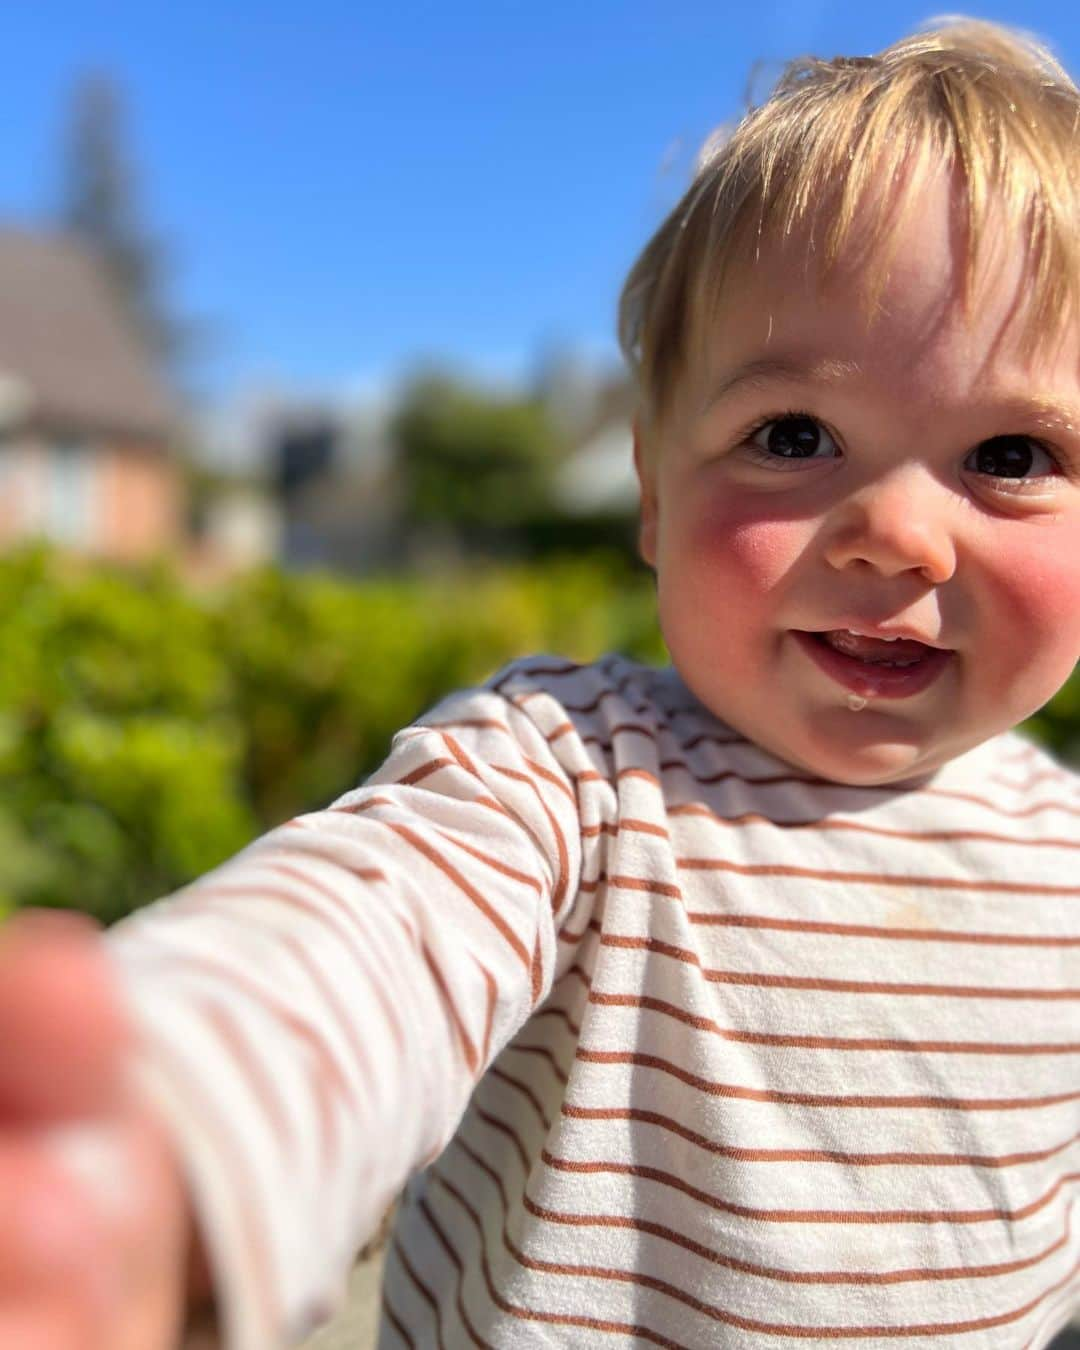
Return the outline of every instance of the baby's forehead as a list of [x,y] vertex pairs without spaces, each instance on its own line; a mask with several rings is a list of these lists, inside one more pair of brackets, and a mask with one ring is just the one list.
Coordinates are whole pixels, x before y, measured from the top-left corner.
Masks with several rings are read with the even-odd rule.
[[765,236],[731,265],[717,287],[697,307],[681,369],[676,374],[670,406],[679,425],[713,410],[760,402],[799,402],[807,394],[872,399],[876,408],[899,417],[936,407],[959,419],[991,412],[1031,423],[1044,410],[1056,422],[1068,421],[1080,402],[1080,337],[1075,319],[1067,312],[1055,330],[1044,326],[1032,297],[1037,264],[1028,249],[1012,246],[1005,226],[988,237],[971,279],[968,256],[948,205],[949,185],[943,182],[925,191],[918,208],[900,218],[890,239],[867,227],[827,266],[811,229],[775,238]]
[[[821,206],[797,223],[734,232],[721,259],[703,258],[689,297],[688,330],[700,347],[734,316],[744,324],[761,315],[768,340],[792,312],[810,322],[829,321],[868,338],[884,323],[894,340],[929,347],[938,334],[969,331],[986,350],[1041,364],[1057,360],[1060,347],[1076,343],[1078,316],[1065,288],[1055,286],[1046,250],[1033,240],[1028,219],[1012,209],[1004,193],[984,201],[975,223],[965,189],[955,170],[941,169],[913,176],[899,191],[868,190],[849,216],[837,221],[834,192],[823,191]],[[824,378],[838,360],[851,359],[848,353],[822,355]]]

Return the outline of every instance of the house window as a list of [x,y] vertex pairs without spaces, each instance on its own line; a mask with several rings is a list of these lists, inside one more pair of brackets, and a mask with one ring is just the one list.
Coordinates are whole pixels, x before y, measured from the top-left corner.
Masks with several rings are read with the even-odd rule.
[[76,440],[51,444],[47,454],[45,517],[44,528],[47,536],[59,545],[76,548],[86,547],[93,542],[95,472],[95,457],[92,447]]

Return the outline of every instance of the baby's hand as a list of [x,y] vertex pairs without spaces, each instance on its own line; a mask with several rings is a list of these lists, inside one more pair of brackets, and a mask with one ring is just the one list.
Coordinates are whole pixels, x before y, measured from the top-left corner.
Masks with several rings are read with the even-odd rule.
[[27,912],[0,928],[0,1345],[6,1350],[175,1350],[185,1315],[190,1218],[184,1186],[173,1149],[158,1118],[126,1088],[123,1069],[132,1039],[96,929],[77,915]]

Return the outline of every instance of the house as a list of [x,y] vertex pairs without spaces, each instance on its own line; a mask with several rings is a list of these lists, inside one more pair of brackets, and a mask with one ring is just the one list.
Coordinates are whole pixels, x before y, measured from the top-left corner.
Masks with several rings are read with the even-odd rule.
[[589,414],[581,420],[571,450],[557,471],[554,493],[558,508],[569,515],[634,520],[638,509],[639,493],[634,465],[632,419],[635,406],[634,389],[624,377],[615,376],[598,385]]
[[362,574],[402,564],[404,547],[393,467],[393,454],[382,419],[345,407],[296,405],[282,410],[269,435],[268,444],[283,521],[280,561],[288,569],[327,568],[351,574]]
[[103,267],[93,254],[68,237],[0,229],[0,549],[33,535],[90,555],[119,560],[135,560],[179,548],[185,534],[185,495],[183,474],[173,446],[177,416],[165,386],[135,328],[111,289]]

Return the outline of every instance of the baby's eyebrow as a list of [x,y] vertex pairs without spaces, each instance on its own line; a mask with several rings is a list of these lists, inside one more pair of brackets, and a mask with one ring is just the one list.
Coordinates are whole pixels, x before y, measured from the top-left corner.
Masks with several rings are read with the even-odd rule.
[[1051,398],[1035,396],[1031,397],[1014,397],[1001,400],[993,405],[999,416],[1014,417],[1028,424],[1074,434],[1080,433],[1080,408]]
[[833,384],[859,376],[862,372],[857,361],[805,356],[794,354],[777,354],[748,361],[726,374],[721,381],[710,389],[702,403],[701,412],[706,413],[718,402],[743,385],[759,385],[776,381]]

